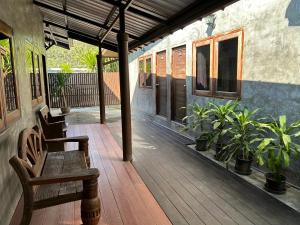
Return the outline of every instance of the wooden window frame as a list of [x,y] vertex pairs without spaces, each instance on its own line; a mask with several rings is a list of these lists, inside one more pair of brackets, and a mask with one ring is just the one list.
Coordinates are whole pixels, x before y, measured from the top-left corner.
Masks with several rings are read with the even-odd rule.
[[[219,98],[230,99],[241,99],[242,79],[243,62],[244,40],[244,33],[243,29],[238,29],[228,32],[224,33],[213,36],[202,40],[198,40],[193,42],[193,64],[192,68],[193,72],[192,71],[193,81],[193,95]],[[238,46],[237,69],[237,91],[233,92],[217,91],[218,66],[218,50],[219,42],[230,39],[238,37]],[[210,91],[200,90],[196,90],[196,61],[197,63],[196,55],[196,51],[197,47],[208,45],[209,43],[211,47],[210,52],[210,83]]]
[[[40,85],[39,83],[40,91],[40,96],[36,96],[36,98],[34,99],[32,99],[32,107],[35,107],[43,102],[42,84],[41,79],[41,75],[40,60],[40,56],[39,54],[34,52],[35,51],[32,51],[33,57],[33,63],[34,79],[34,83],[36,80],[36,75],[37,77],[36,71],[36,67],[35,63],[36,61],[35,59],[37,58],[38,67],[39,75],[39,79]],[[31,89],[31,94],[33,91],[31,87]],[[35,89],[36,87],[36,83],[34,87]],[[36,90],[35,91],[36,93]]]
[[[193,95],[197,95],[202,96],[212,97],[213,95],[214,71],[214,45],[213,38],[206,38],[206,39],[195,41],[193,43],[193,57],[192,64],[193,62],[192,69],[192,77]],[[209,78],[210,82],[209,90],[200,90],[196,89],[196,84],[197,86],[196,80],[197,74],[197,62],[196,58],[197,50],[198,47],[207,46],[205,45],[210,45],[210,80]]]
[[[139,87],[142,88],[149,89],[153,89],[153,68],[152,64],[153,60],[152,55],[145,55],[147,56],[142,56],[138,58],[138,71],[139,69],[138,74],[139,72],[138,77]],[[151,86],[141,85],[140,68],[140,64],[139,66],[140,61],[143,61],[144,63],[144,75],[146,72],[146,63],[147,59],[150,59],[151,61],[151,72],[150,70],[151,78]],[[146,84],[146,79],[145,82]]]
[[18,80],[16,75],[15,66],[14,50],[13,35],[13,31],[11,27],[4,22],[0,20],[0,33],[1,33],[8,37],[10,45],[11,62],[12,66],[12,72],[14,76],[14,84],[16,99],[16,108],[13,112],[8,112],[6,107],[5,92],[5,88],[3,79],[1,77],[1,87],[0,85],[1,91],[1,103],[3,111],[4,117],[4,128],[2,123],[0,126],[1,128],[2,126],[2,130],[6,128],[7,125],[21,118],[20,101],[19,91],[18,86]]

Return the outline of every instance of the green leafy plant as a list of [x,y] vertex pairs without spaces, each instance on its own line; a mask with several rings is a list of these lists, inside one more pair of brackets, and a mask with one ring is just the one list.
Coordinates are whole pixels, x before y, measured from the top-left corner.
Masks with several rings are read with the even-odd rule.
[[225,129],[231,119],[231,117],[232,113],[236,110],[238,106],[238,102],[236,101],[229,101],[224,105],[219,105],[213,102],[208,103],[211,109],[210,108],[209,112],[212,118],[212,131],[211,142],[218,145],[222,147],[224,141],[224,137],[228,130]]
[[300,120],[287,125],[286,118],[287,116],[283,115],[279,117],[279,121],[274,119],[269,123],[261,123],[259,126],[269,131],[272,137],[268,137],[263,139],[259,145],[256,154],[256,158],[259,165],[264,165],[265,162],[267,162],[267,166],[270,170],[276,180],[281,181],[283,169],[288,168],[290,164],[290,158],[293,156],[298,157],[300,150],[300,145],[296,144],[294,139],[300,136],[300,132],[299,130],[300,124]]
[[7,37],[6,39],[0,40],[0,47],[4,50],[4,54],[2,56],[2,65],[0,65],[2,69],[3,75],[5,77],[10,74],[12,73],[12,69],[11,54],[10,41]]
[[60,65],[61,73],[72,73],[73,71],[70,64],[66,63],[63,63]]
[[187,125],[184,130],[190,130],[199,131],[200,128],[200,134],[196,139],[196,149],[199,150],[206,150],[208,142],[209,142],[211,133],[207,131],[205,131],[204,126],[205,123],[208,122],[209,118],[209,109],[207,105],[202,106],[197,103],[194,103],[188,106],[191,112],[191,114],[182,119],[184,122],[187,121]]
[[197,130],[199,127],[202,132],[204,129],[204,122],[206,122],[208,120],[209,116],[209,110],[207,106],[208,105],[202,106],[197,103],[192,103],[194,104],[189,105],[189,109],[191,112],[191,114],[190,115],[183,118],[183,120],[184,122],[188,120],[188,124],[185,128],[190,129]]
[[71,75],[70,73],[58,73],[56,77],[56,82],[54,92],[55,95],[63,98],[64,106],[66,108],[68,107],[67,98],[66,100],[65,92],[66,90],[72,88],[70,87],[72,86],[68,85],[68,81]]
[[96,56],[97,54],[97,50],[92,48],[90,48],[81,54],[80,60],[82,64],[86,66],[89,71],[94,72],[96,71],[97,65],[97,60]]
[[242,112],[238,112],[232,111],[231,115],[227,115],[226,118],[230,124],[228,128],[224,130],[229,134],[230,138],[228,142],[224,147],[220,154],[220,159],[224,160],[227,164],[233,157],[238,157],[243,160],[250,160],[255,153],[257,145],[254,145],[258,142],[262,140],[262,133],[258,122],[254,119],[254,115],[257,113],[258,109],[251,111],[246,108],[241,111]]

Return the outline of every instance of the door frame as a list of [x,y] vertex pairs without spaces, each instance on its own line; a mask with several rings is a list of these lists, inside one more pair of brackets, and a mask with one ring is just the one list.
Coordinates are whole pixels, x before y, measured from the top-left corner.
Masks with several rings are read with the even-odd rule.
[[[156,102],[156,115],[161,116],[167,118],[167,114],[164,116],[159,114],[160,110],[160,88],[158,88],[160,84],[159,85],[158,72],[158,56],[159,54],[164,52],[165,54],[165,60],[166,64],[165,66],[167,71],[167,51],[166,49],[155,53],[156,54],[155,57],[155,88],[156,94],[155,98]],[[165,79],[167,79],[167,72],[165,75]],[[167,109],[166,107],[166,111],[168,111]]]
[[[182,44],[182,45],[175,46],[171,48],[171,97],[170,95],[171,99],[171,120],[174,122],[179,122],[175,120],[175,88],[174,77],[174,57],[173,50],[180,48],[185,48],[185,54],[187,49],[186,44]],[[187,55],[185,55],[185,88],[186,86],[186,69],[187,61],[186,59]],[[187,94],[185,89],[185,102],[187,105]],[[187,114],[187,109],[185,109],[185,114]]]

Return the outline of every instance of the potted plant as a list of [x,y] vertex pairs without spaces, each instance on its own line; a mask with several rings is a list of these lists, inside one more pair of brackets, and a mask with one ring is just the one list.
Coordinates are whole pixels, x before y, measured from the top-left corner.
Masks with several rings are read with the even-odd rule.
[[219,153],[222,149],[224,144],[224,138],[227,132],[227,130],[225,129],[228,124],[228,118],[230,118],[231,114],[237,109],[238,103],[237,101],[229,101],[224,105],[220,105],[216,104],[213,102],[209,102],[209,106],[212,108],[209,110],[209,114],[210,114],[212,118],[212,122],[211,122],[213,130],[212,131],[211,136],[211,140],[210,142],[215,144],[216,148],[216,153],[215,157],[218,161],[219,159]]
[[228,144],[224,147],[220,153],[220,159],[225,161],[227,164],[232,158],[236,158],[235,169],[236,172],[242,175],[251,175],[251,166],[256,149],[255,144],[261,140],[261,132],[259,132],[258,122],[253,119],[253,116],[257,113],[258,109],[251,111],[246,108],[239,112],[232,112],[232,117],[226,116],[231,126],[226,130],[230,137]]
[[265,189],[270,192],[278,194],[282,194],[286,192],[286,178],[283,173],[284,169],[288,168],[290,164],[290,158],[294,156],[298,156],[300,149],[300,145],[296,144],[294,139],[300,135],[298,128],[300,127],[300,121],[296,121],[288,126],[286,120],[286,115],[279,116],[279,121],[274,119],[269,123],[262,123],[260,126],[268,130],[273,137],[264,138],[259,145],[256,154],[256,158],[259,165],[264,165],[265,162],[267,162],[267,167],[271,172],[266,174],[266,180]]
[[191,115],[187,116],[182,120],[184,121],[189,120],[187,124],[188,124],[185,128],[185,130],[189,130],[191,129],[196,130],[200,129],[200,134],[196,139],[196,150],[200,151],[204,151],[207,150],[207,143],[209,139],[209,132],[206,132],[204,128],[204,124],[209,118],[209,110],[207,106],[201,106],[197,103],[194,103],[189,106],[190,107]]
[[62,109],[61,110],[62,114],[67,114],[70,112],[70,108],[67,101],[65,94],[65,90],[70,88],[70,86],[68,84],[68,80],[71,75],[70,73],[58,73],[56,77],[56,83],[54,92],[56,96],[62,97],[64,106],[60,108]]

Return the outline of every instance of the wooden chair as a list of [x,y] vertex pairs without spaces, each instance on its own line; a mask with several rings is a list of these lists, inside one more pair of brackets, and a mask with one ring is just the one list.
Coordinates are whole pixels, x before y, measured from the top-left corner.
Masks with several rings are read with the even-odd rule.
[[[81,217],[84,225],[94,225],[98,224],[100,217],[100,201],[98,195],[98,183],[99,171],[95,168],[88,168],[86,160],[84,149],[79,149],[79,151],[55,152],[50,153],[43,149],[40,135],[34,129],[25,129],[20,135],[18,156],[12,157],[9,161],[17,174],[22,184],[24,199],[24,206],[21,225],[26,225],[30,224],[33,210],[44,208],[78,200],[82,200],[81,205]],[[77,140],[69,139],[67,141],[79,141]]]
[[[66,137],[67,127],[64,116],[52,116],[47,105],[45,105],[40,109],[38,113],[41,126],[46,139],[50,139],[61,138]],[[58,150],[64,150],[64,146],[63,143],[49,143],[49,145],[52,149],[56,148]]]
[[45,105],[38,112],[41,124],[44,134],[47,139],[58,138],[66,137],[67,127],[67,125],[65,121],[65,116],[52,116],[47,105]]

